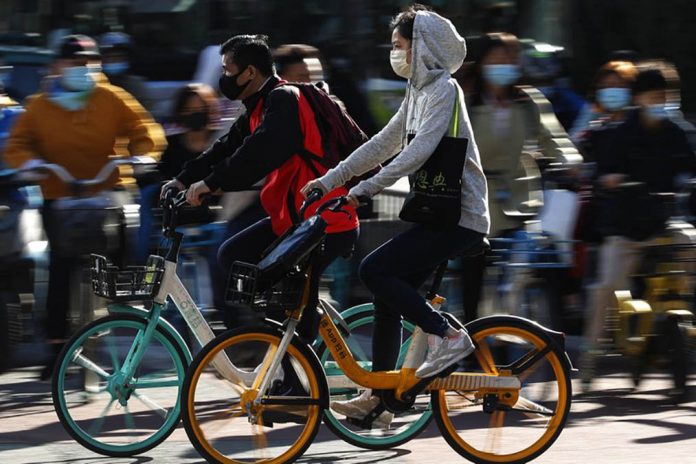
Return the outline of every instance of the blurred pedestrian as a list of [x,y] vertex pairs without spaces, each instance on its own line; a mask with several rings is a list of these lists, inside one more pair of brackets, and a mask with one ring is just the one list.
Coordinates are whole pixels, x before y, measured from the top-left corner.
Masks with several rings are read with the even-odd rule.
[[129,35],[122,32],[108,32],[99,37],[99,46],[101,53],[102,69],[111,84],[122,88],[132,95],[143,107],[150,110],[149,100],[147,87],[143,78],[132,74],[130,59],[131,57],[132,41]]
[[185,163],[196,158],[209,147],[214,141],[215,132],[219,126],[220,110],[216,93],[208,84],[192,83],[185,86],[178,91],[174,99],[172,118],[175,124],[172,135],[167,136],[168,145],[163,154],[159,169],[165,179],[170,179],[176,176],[182,169]]
[[325,79],[321,63],[319,50],[315,47],[304,44],[286,44],[280,46],[273,51],[274,62],[276,66],[278,75],[281,79],[291,82],[298,82],[313,83],[321,82]]
[[608,200],[602,206],[602,228],[604,236],[599,252],[599,267],[596,282],[589,290],[589,306],[585,323],[583,356],[581,362],[581,375],[584,387],[589,390],[597,357],[601,348],[599,341],[604,331],[607,307],[611,304],[614,291],[631,289],[630,276],[635,272],[644,247],[655,242],[655,238],[666,232],[678,244],[694,244],[696,231],[690,226],[667,223],[668,210],[652,193],[676,192],[681,180],[696,175],[696,156],[683,127],[670,120],[667,109],[668,83],[661,71],[654,67],[648,66],[640,70],[632,86],[633,102],[637,108],[628,112],[624,121],[605,125],[601,131],[606,133],[594,147],[598,160],[598,184]]
[[523,57],[523,76],[524,82],[539,89],[552,105],[555,115],[565,130],[569,131],[580,112],[586,104],[585,100],[570,87],[568,73],[564,65],[566,61],[563,56],[564,48],[545,43],[527,41],[524,46]]
[[583,148],[583,152],[588,161],[593,161],[594,157],[591,152],[591,148],[584,145],[589,142],[588,137],[590,131],[608,122],[619,122],[623,120],[632,103],[631,88],[637,76],[637,70],[632,62],[625,61],[612,61],[603,65],[596,74],[589,97],[590,101],[583,109],[569,133],[572,139],[579,147]]
[[[77,179],[92,179],[115,153],[116,137],[127,136],[131,155],[148,155],[158,158],[165,145],[164,134],[161,127],[153,122],[146,111],[127,93],[120,88],[108,85],[97,85],[100,54],[96,43],[92,38],[81,35],[72,35],[64,38],[52,67],[52,75],[47,78],[44,91],[30,98],[25,111],[18,119],[12,131],[4,154],[6,163],[13,168],[28,168],[44,163],[58,163]],[[40,184],[44,200],[42,217],[50,248],[49,281],[46,308],[47,316],[46,333],[51,355],[41,373],[42,380],[50,377],[55,359],[68,334],[68,311],[70,307],[70,274],[79,264],[78,257],[57,252],[61,247],[65,249],[70,244],[60,243],[59,232],[62,225],[57,215],[56,200],[73,195],[72,189],[51,175]],[[115,174],[104,185],[96,187],[88,193],[95,195],[102,191],[108,191],[129,182]],[[125,194],[114,200],[123,203]]]
[[[480,55],[474,67],[474,92],[468,101],[471,121],[487,181],[492,237],[507,235],[523,227],[526,217],[517,213],[535,214],[543,203],[540,181],[540,172],[536,159],[540,157],[565,165],[579,165],[583,160],[554,115],[551,105],[537,89],[517,85],[522,73],[520,58],[521,47],[517,37],[508,33],[489,33],[481,39]],[[485,264],[485,257],[463,258],[463,295],[465,315],[467,322],[477,318]]]

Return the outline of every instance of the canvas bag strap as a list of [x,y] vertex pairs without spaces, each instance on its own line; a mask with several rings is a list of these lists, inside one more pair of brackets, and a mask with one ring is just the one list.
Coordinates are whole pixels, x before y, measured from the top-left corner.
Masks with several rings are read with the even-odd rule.
[[455,84],[456,90],[456,96],[453,109],[452,125],[449,132],[449,136],[456,138],[459,136],[459,123],[460,107],[459,103],[461,98],[461,88]]

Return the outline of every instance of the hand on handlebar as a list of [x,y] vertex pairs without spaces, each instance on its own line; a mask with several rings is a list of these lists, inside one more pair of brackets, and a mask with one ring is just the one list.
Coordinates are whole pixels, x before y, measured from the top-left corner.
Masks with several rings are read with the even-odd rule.
[[300,192],[306,199],[313,190],[320,190],[323,196],[328,193],[328,189],[323,185],[319,179],[314,179],[309,181],[305,186],[301,188]]
[[200,206],[202,203],[202,196],[210,193],[211,192],[210,188],[206,185],[204,181],[200,181],[191,185],[186,192],[186,201],[191,205],[196,206]]
[[358,197],[351,194],[347,194],[349,195],[346,195],[347,205],[352,207],[357,208],[361,205],[361,201]]
[[622,174],[607,174],[599,178],[599,182],[602,187],[606,189],[614,189],[618,187],[621,183],[625,181],[626,176]]
[[172,179],[164,184],[161,189],[160,194],[160,199],[164,198],[166,192],[170,190],[174,190],[178,192],[186,189],[185,185],[177,179]]

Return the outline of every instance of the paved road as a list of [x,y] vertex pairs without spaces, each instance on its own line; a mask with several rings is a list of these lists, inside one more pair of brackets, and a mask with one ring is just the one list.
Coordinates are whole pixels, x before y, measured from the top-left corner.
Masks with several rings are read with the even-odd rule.
[[[696,376],[690,379],[692,401],[677,408],[665,401],[665,393],[671,383],[664,374],[650,374],[636,392],[625,374],[605,375],[597,385],[599,393],[575,398],[569,423],[556,444],[536,462],[553,464],[564,463],[696,463]],[[48,383],[37,382],[37,369],[25,368],[0,376],[0,463],[20,463],[24,464],[67,463],[75,464],[198,463],[203,462],[190,445],[181,426],[163,445],[139,457],[120,459],[99,456],[72,442],[61,427],[52,408]],[[434,422],[422,437],[395,450],[380,452],[361,450],[337,440],[326,428],[322,428],[315,442],[300,462],[307,463],[341,463],[345,464],[390,463],[439,464],[465,461],[453,452],[440,436]]]

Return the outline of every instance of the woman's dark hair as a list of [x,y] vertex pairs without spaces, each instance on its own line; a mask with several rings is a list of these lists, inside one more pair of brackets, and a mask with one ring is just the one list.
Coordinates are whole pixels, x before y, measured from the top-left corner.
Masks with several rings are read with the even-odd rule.
[[206,84],[196,83],[192,83],[181,88],[175,96],[172,114],[175,119],[179,118],[182,113],[187,102],[193,95],[203,101],[211,123],[217,123],[220,117],[219,105],[215,92],[212,87]]
[[401,36],[408,40],[413,40],[413,32],[415,19],[418,11],[432,11],[432,8],[421,4],[415,3],[404,10],[396,16],[395,16],[390,25],[392,31],[396,29]]
[[[473,105],[481,105],[483,102],[483,93],[484,87],[482,73],[483,60],[496,48],[501,47],[506,48],[509,52],[519,54],[521,50],[521,46],[518,38],[514,34],[503,32],[488,33],[476,39],[474,48],[475,50],[475,64],[473,70],[474,86],[474,90],[471,101]],[[511,98],[514,94],[512,86],[510,90]]]
[[634,96],[644,92],[657,90],[666,91],[668,88],[668,84],[667,80],[660,69],[654,66],[646,66],[645,68],[640,69],[633,85],[632,91]]
[[271,76],[274,72],[274,67],[272,54],[268,42],[268,37],[264,35],[238,35],[229,39],[220,46],[220,55],[224,55],[231,52],[233,61],[241,71],[248,66],[253,66],[259,70],[264,76]]

